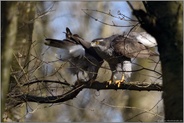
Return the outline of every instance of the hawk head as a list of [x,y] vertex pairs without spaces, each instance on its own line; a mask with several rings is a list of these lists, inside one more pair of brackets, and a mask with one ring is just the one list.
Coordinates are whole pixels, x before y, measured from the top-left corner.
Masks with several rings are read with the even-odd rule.
[[107,42],[109,41],[103,38],[99,38],[97,39],[93,39],[95,40],[91,41],[91,47],[95,47],[93,48],[97,49],[101,51],[105,51],[109,49],[110,47],[110,43]]
[[103,38],[99,38],[97,39],[93,39],[95,40],[91,41],[91,46],[94,47],[99,47],[99,44],[101,46],[105,46],[104,39]]

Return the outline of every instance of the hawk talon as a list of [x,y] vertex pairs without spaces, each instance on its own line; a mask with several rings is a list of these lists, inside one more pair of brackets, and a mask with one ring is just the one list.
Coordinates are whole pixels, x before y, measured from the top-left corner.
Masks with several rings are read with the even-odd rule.
[[[122,82],[123,84],[125,82],[125,78],[123,73],[121,80],[117,80],[114,82],[111,80],[108,81],[109,85],[111,84],[115,83],[113,84],[118,85],[119,88]],[[106,86],[107,88],[108,86],[108,85]]]
[[110,80],[108,81],[109,85],[113,83],[113,82],[114,81]]
[[121,80],[117,80],[116,79],[115,84],[117,84],[119,88],[122,82],[123,84],[125,82],[125,78],[123,73]]

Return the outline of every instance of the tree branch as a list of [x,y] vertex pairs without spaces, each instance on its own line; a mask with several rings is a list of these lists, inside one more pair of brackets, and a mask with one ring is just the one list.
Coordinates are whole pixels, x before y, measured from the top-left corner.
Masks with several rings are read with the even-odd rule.
[[49,96],[43,97],[35,96],[27,94],[24,94],[17,97],[17,98],[21,98],[20,99],[25,101],[26,102],[30,102],[45,103],[55,103],[64,102],[69,100],[72,99],[77,96],[80,91],[84,88],[84,85],[80,85],[67,92],[61,95],[55,96]]
[[100,90],[113,90],[111,89],[117,90],[121,89],[122,90],[127,90],[142,91],[162,91],[162,89],[163,89],[161,85],[157,83],[139,82],[138,81],[136,82],[124,82],[119,85],[119,86],[118,88],[118,84],[110,84],[110,86],[108,82],[102,82],[104,83],[96,81],[94,82],[90,85],[91,84],[85,84],[87,85],[83,87],[86,88],[91,89],[95,89],[99,91]]
[[126,90],[143,91],[161,91],[163,90],[162,85],[161,85],[157,83],[139,82],[125,82],[121,83],[118,87],[118,84],[109,84],[107,81],[103,82],[93,81],[95,82],[77,82],[77,84],[72,86],[64,82],[48,80],[38,80],[36,81],[27,83],[22,86],[28,86],[32,84],[35,84],[40,82],[44,82],[48,83],[48,82],[67,85],[68,86],[73,87],[72,89],[61,95],[53,96],[47,96],[45,97],[32,95],[28,94],[24,94],[16,96],[13,98],[17,98],[25,102],[29,102],[44,103],[55,103],[64,102],[74,98],[78,95],[80,91],[81,91],[85,88],[90,89],[96,89],[97,91],[102,90],[113,90],[111,89],[117,90],[121,89],[122,90]]

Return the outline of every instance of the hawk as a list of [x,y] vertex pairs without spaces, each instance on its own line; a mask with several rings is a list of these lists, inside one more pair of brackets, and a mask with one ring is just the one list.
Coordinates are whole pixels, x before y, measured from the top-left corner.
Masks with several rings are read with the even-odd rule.
[[[128,35],[113,35],[109,37],[105,38],[100,38],[94,39],[91,43],[91,47],[94,47],[96,52],[98,53],[100,57],[107,61],[109,65],[112,72],[110,83],[113,82],[120,84],[119,83],[124,81],[128,81],[128,80],[131,76],[132,67],[131,60],[133,58],[147,58],[151,56],[155,56],[159,55],[148,48],[151,47],[158,45],[156,44],[156,40],[148,34],[144,32],[140,33],[134,32]],[[124,72],[123,76],[121,73],[121,79],[120,81],[119,74],[122,72]],[[151,43],[150,41],[151,39]],[[118,77],[118,81],[117,79]]]
[[65,61],[69,61],[71,68],[68,68],[71,74],[76,75],[78,80],[85,81],[91,81],[96,79],[98,71],[103,62],[103,59],[95,52],[94,48],[90,46],[90,42],[86,41],[78,35],[76,34],[72,34],[69,28],[67,26],[66,31],[66,39],[60,40],[48,38],[44,39],[46,40],[45,44],[49,46],[50,46],[63,49],[65,52],[64,51],[62,55],[61,53],[61,60]]

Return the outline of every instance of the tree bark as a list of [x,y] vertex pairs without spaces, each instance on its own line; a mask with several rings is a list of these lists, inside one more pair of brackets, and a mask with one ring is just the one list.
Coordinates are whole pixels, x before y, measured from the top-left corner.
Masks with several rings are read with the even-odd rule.
[[18,20],[16,14],[15,8],[16,8],[13,3],[17,3],[15,2],[2,2],[2,9],[1,7],[2,13],[2,20],[1,25],[2,25],[1,29],[2,31],[2,35],[1,39],[2,43],[1,47],[2,49],[2,55],[1,59],[2,63],[2,87],[3,89],[1,98],[2,98],[1,108],[2,110],[1,114],[3,115],[5,107],[6,96],[8,92],[10,76],[10,67],[12,62],[13,54],[13,47],[15,43],[16,39],[17,30],[17,26]]
[[[2,116],[5,111],[5,108],[9,107],[10,105],[14,105],[18,102],[16,102],[9,96],[14,94],[24,90],[20,90],[19,85],[22,83],[24,83],[27,77],[26,74],[22,77],[19,77],[26,71],[27,67],[27,64],[26,64],[29,60],[29,52],[32,42],[32,36],[33,26],[35,14],[34,2],[2,2],[2,7],[1,9],[3,13],[2,20],[3,20],[1,24],[2,24],[2,47],[3,51],[2,54],[2,86],[3,90],[2,103]],[[6,110],[6,114],[13,114],[13,112]],[[9,118],[15,121],[19,119],[15,119],[11,116]],[[25,111],[24,109],[20,111],[18,112],[20,113]],[[9,95],[8,99],[7,95]],[[6,102],[6,107],[5,105]]]
[[145,30],[156,38],[158,45],[158,49],[160,54],[160,58],[162,66],[163,80],[163,86],[164,90],[163,95],[164,102],[165,118],[166,121],[183,121],[183,70],[182,72],[183,64],[183,49],[182,51],[183,45],[183,39],[182,35],[183,29],[183,7],[182,2],[177,2],[173,1],[175,2],[144,2],[145,7],[147,11],[147,13],[141,10],[134,10],[134,14],[138,19],[140,21],[141,25]]

